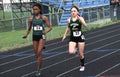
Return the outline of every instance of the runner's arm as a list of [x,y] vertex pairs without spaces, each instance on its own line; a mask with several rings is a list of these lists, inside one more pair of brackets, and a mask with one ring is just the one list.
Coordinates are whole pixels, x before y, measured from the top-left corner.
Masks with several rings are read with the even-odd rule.
[[79,21],[81,22],[83,26],[87,27],[87,25],[83,17],[78,16]]
[[43,16],[43,20],[44,20],[48,28],[48,29],[44,31],[45,34],[52,30],[50,23],[47,17],[45,16]]
[[32,18],[31,16],[28,20],[28,28],[25,35],[24,34],[23,38],[27,38],[27,37],[29,34],[31,30],[32,24]]
[[68,26],[66,28],[65,32],[63,36],[62,40],[63,42],[66,37],[70,29],[69,27],[70,19],[68,19],[67,22],[68,22]]

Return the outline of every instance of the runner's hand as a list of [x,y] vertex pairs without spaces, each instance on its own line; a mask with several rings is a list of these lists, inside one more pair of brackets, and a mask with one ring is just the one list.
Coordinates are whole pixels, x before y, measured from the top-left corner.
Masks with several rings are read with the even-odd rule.
[[64,35],[62,39],[62,42],[65,40],[66,36]]
[[27,38],[27,35],[25,35],[22,37],[23,39]]

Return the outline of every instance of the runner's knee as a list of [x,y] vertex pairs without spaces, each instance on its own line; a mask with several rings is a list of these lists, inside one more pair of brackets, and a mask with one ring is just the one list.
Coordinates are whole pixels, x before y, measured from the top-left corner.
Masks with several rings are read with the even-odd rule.
[[69,50],[69,54],[72,55],[74,54],[74,51]]
[[42,56],[42,52],[40,51],[38,51],[37,56],[40,57]]

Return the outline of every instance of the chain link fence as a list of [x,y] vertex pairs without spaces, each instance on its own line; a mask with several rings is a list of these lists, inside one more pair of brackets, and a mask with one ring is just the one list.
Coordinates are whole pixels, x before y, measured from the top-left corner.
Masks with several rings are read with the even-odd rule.
[[[0,32],[10,31],[15,30],[27,29],[26,28],[26,27],[28,23],[28,18],[30,17],[21,17],[17,18],[9,19],[0,20]],[[58,20],[59,18],[60,20],[60,15],[61,17],[62,13],[55,13],[57,14],[53,13],[48,13],[50,14],[45,14],[45,16],[47,16],[49,20],[53,27],[54,26],[58,26],[57,17],[58,14],[59,16]]]
[[[31,16],[31,13],[29,12],[20,13],[20,10],[19,9],[15,10],[19,13],[16,13],[16,16],[12,15],[11,11],[2,11],[2,8],[0,11],[0,32],[10,31],[17,30],[26,29],[26,28],[28,21],[29,16]],[[84,9],[81,10],[83,14],[82,16],[83,16],[87,23],[93,23],[94,21],[98,21],[102,20],[107,21],[104,23],[108,22],[108,18],[110,23],[110,20],[112,23],[113,19],[116,19],[116,16],[111,16],[111,11],[110,6],[104,6],[102,7],[96,7],[92,8]],[[58,26],[60,18],[61,18],[62,12],[58,13],[59,12],[55,12],[53,13],[45,14],[48,18],[50,22],[52,25],[53,26]],[[104,24],[102,21],[100,24]],[[9,7],[9,4],[8,5]]]
[[[31,39],[32,41],[31,34],[27,40],[23,40],[21,37],[25,32],[27,28],[28,22],[28,18],[32,15],[27,13],[25,14],[21,17],[21,15],[17,15],[19,16],[15,18],[11,18],[11,12],[6,12],[0,11],[0,34],[1,38],[0,43],[0,49],[4,47],[13,47],[18,45],[19,47],[21,44],[21,48],[24,44],[28,43],[27,44],[32,42]],[[83,16],[85,19],[85,20],[88,24],[88,29],[91,26],[96,26],[104,24],[109,24],[114,21],[116,21],[116,16],[111,16],[111,13],[110,6],[105,6],[107,7],[100,7],[85,9],[83,9]],[[47,16],[53,28],[52,31],[47,34],[47,40],[50,40],[56,38],[62,37],[64,33],[65,29],[65,27],[62,27],[58,25],[62,14],[62,10],[60,13],[57,12],[46,14],[43,15]],[[8,32],[14,35],[8,36],[7,37],[7,33],[6,36],[2,36],[7,32]],[[8,38],[9,37],[12,39],[10,39],[5,42],[2,41],[5,41],[5,38]],[[6,16],[4,17],[3,18],[3,13]],[[14,32],[14,33],[12,32],[13,30]],[[8,41],[10,42],[7,42]]]

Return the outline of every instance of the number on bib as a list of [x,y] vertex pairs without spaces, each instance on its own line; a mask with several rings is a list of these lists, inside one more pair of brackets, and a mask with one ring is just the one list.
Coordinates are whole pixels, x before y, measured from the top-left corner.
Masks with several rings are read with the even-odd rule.
[[81,36],[81,31],[74,31],[73,34],[74,37],[78,37]]
[[43,27],[42,27],[38,25],[36,26],[34,26],[34,30],[37,30],[35,31],[39,30],[43,30]]

